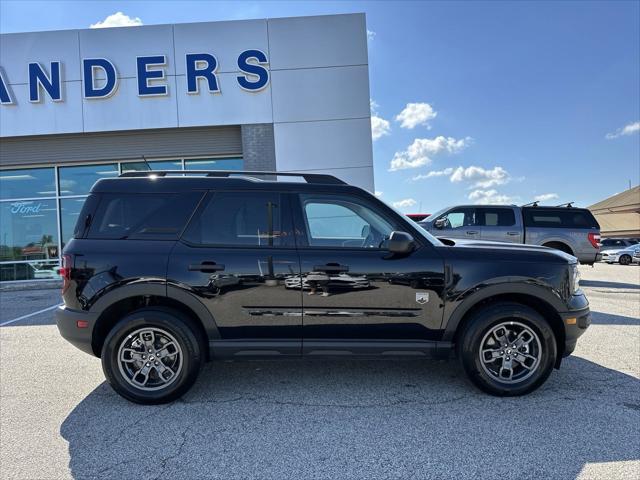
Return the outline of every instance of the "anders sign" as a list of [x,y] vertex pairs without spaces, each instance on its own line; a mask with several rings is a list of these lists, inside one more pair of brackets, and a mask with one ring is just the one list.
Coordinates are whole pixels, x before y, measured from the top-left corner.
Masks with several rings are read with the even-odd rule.
[[[81,60],[83,97],[88,100],[92,100],[109,98],[117,92],[119,80],[117,66],[107,58],[84,58]],[[36,62],[28,62],[28,102],[38,103],[47,99],[54,102],[64,102],[62,85],[64,81],[62,61],[53,61],[46,66]],[[198,95],[202,83],[210,94],[221,93],[222,87],[218,73],[219,63],[215,55],[208,53],[190,53],[185,55],[186,94]],[[136,69],[137,95],[141,97],[166,96],[169,92],[166,73],[167,63],[167,55],[136,56]],[[236,60],[239,73],[235,78],[236,87],[248,92],[256,92],[265,88],[269,82],[269,63],[266,53],[257,49],[249,49],[240,53]],[[21,99],[16,99],[10,87],[10,79],[6,77],[0,67],[0,104],[7,106],[18,104]]]

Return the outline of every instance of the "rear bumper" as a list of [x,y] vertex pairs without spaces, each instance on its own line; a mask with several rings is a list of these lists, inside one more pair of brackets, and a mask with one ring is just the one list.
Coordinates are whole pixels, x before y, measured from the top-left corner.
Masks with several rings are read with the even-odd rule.
[[[58,329],[62,337],[73,345],[86,353],[95,355],[92,348],[92,341],[93,329],[97,319],[97,315],[92,313],[73,310],[69,309],[64,306],[62,306],[55,310],[55,318]],[[87,322],[85,327],[78,327],[78,321]]]
[[602,260],[602,254],[598,251],[590,250],[592,251],[585,251],[579,252],[576,256],[578,259],[579,263],[584,264],[591,265]]

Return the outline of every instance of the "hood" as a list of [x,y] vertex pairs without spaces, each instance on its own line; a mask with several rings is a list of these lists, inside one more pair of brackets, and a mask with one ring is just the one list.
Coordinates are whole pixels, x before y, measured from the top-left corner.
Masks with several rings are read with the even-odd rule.
[[519,252],[540,252],[552,254],[563,259],[569,263],[577,263],[577,258],[562,251],[538,245],[524,244],[490,241],[472,240],[442,237],[437,238],[447,245],[455,248],[474,249],[490,249],[498,251],[518,253]]

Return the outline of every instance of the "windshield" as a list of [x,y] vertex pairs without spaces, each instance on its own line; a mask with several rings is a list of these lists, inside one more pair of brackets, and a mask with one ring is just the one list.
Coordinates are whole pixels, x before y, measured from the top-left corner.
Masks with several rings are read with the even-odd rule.
[[378,200],[384,203],[390,208],[407,221],[413,222],[411,223],[414,228],[417,229],[422,236],[433,245],[438,246],[444,246],[444,244],[434,236],[431,234],[416,222],[411,221],[408,217],[392,205],[389,204],[378,198]]
[[425,222],[432,222],[437,219],[440,215],[444,213],[448,210],[450,209],[450,207],[446,207],[439,210],[432,214],[424,220],[422,221]]
[[414,226],[428,241],[434,245],[439,246],[444,246],[444,243],[443,243],[438,239],[422,227],[420,224],[416,223]]

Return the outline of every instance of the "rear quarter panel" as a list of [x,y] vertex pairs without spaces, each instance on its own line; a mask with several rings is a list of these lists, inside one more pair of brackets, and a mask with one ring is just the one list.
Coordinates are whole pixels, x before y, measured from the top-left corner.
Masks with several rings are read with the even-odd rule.
[[66,307],[77,310],[91,310],[99,300],[114,291],[130,285],[145,283],[158,285],[162,294],[166,296],[166,279],[168,256],[176,241],[120,240],[102,240],[74,239],[64,248],[64,254],[74,255],[71,285],[63,296]]
[[526,231],[525,243],[538,245],[542,245],[553,242],[559,242],[568,245],[571,249],[574,256],[578,258],[580,262],[593,262],[599,250],[592,246],[588,239],[588,234],[594,232],[588,229],[575,229],[555,228],[553,229],[541,227],[528,227]]

